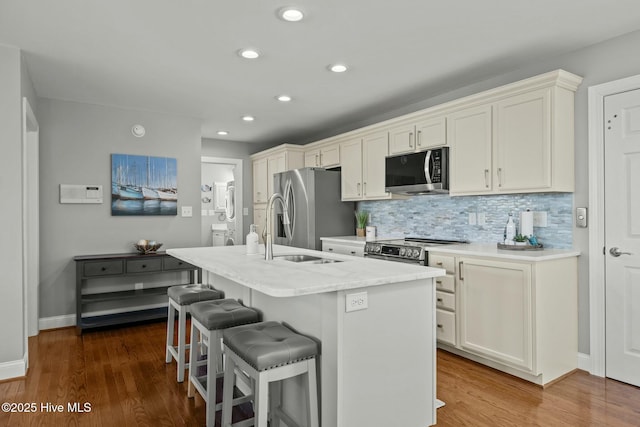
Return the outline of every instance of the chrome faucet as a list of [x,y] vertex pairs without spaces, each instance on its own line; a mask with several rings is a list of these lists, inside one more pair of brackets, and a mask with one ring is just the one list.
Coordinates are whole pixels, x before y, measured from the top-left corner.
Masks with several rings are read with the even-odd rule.
[[279,193],[274,193],[269,199],[267,204],[266,213],[266,225],[265,229],[266,235],[264,239],[265,245],[265,260],[273,260],[273,239],[272,235],[273,219],[272,217],[273,213],[273,206],[276,200],[280,202],[283,208],[283,220],[285,224],[289,224],[288,214],[287,209],[286,203],[283,196]]

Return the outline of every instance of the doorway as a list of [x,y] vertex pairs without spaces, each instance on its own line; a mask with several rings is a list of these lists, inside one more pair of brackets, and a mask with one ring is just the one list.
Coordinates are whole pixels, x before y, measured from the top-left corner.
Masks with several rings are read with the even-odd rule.
[[23,250],[23,285],[25,354],[28,352],[28,337],[37,335],[39,331],[39,284],[40,280],[39,273],[39,126],[27,97],[23,98],[22,145],[22,207],[23,215],[22,228]]
[[591,374],[610,377],[640,387],[640,191],[636,183],[640,180],[640,75],[589,88],[589,161],[591,221],[589,235],[589,246],[591,259],[589,263]]
[[207,157],[202,157],[201,162],[201,241],[202,246],[243,245],[243,199],[242,195],[243,183],[243,174],[242,159]]

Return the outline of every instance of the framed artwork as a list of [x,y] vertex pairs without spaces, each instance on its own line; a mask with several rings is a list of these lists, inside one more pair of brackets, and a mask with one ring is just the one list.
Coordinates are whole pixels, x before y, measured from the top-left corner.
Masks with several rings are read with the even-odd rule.
[[111,214],[115,216],[136,215],[177,215],[177,160],[173,158],[118,154],[111,154],[111,161]]

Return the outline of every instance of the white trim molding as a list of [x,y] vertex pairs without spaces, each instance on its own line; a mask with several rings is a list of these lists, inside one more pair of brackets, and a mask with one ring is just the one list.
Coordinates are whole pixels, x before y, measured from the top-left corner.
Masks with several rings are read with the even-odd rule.
[[605,265],[604,250],[605,244],[604,191],[604,97],[640,88],[640,75],[626,78],[594,86],[588,87],[589,167],[589,207],[591,219],[589,227],[589,270],[590,340],[589,371],[592,375],[605,376],[605,352],[606,348],[605,335]]
[[589,372],[591,369],[591,360],[590,355],[582,353],[578,353],[577,358],[577,368],[581,370]]
[[40,330],[54,329],[66,327],[75,326],[76,322],[76,317],[74,313],[69,315],[65,315],[42,318],[39,319],[39,326]]
[[24,377],[26,374],[28,354],[26,352],[22,360],[17,360],[6,362],[0,363],[0,381],[20,377]]

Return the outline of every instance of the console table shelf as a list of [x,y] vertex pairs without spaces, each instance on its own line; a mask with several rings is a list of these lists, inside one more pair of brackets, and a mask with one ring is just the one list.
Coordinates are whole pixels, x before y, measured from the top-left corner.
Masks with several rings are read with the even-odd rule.
[[128,285],[127,289],[116,291],[111,290],[107,292],[86,292],[90,285],[89,281],[93,279],[103,279],[139,276],[187,271],[189,275],[189,283],[196,283],[196,278],[201,276],[201,269],[171,256],[163,252],[148,254],[127,253],[123,254],[105,254],[77,256],[73,258],[76,263],[76,330],[79,335],[86,329],[157,319],[167,316],[167,307],[143,309],[134,309],[120,313],[92,316],[90,312],[86,311],[88,305],[100,302],[126,301],[137,300],[143,305],[151,298],[167,294],[168,286],[160,286],[141,289],[131,289],[132,285]]

